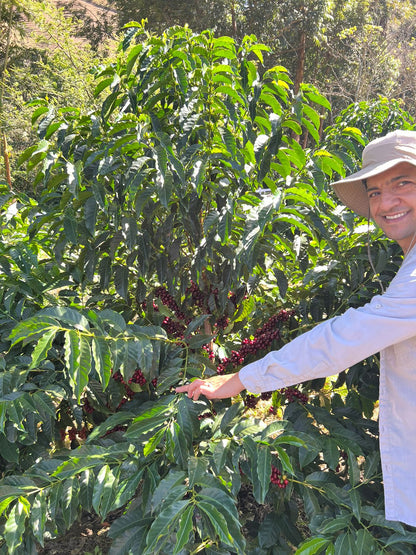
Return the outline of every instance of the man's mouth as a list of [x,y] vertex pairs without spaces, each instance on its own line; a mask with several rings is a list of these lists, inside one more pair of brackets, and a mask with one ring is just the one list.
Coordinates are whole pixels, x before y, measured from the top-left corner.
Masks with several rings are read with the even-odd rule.
[[406,211],[404,211],[402,212],[390,215],[386,215],[384,216],[385,220],[390,221],[391,221],[399,219],[404,216],[409,212]]

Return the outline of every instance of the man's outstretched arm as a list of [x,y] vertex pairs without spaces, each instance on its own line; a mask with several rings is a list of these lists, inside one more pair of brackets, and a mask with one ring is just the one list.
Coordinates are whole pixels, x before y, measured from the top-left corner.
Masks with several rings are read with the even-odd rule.
[[236,396],[245,389],[237,373],[232,374],[215,376],[204,380],[198,379],[186,385],[175,388],[177,393],[187,393],[188,397],[197,400],[202,395],[209,399],[222,399]]

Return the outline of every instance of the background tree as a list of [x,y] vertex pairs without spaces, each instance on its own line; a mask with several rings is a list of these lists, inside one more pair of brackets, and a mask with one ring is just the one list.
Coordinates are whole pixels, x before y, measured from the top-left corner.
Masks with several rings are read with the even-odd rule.
[[62,9],[57,9],[53,3],[41,2],[20,2],[21,15],[24,9],[26,24],[21,30],[24,35],[24,41],[18,41],[15,35],[11,36],[13,53],[2,76],[2,111],[0,115],[2,128],[7,137],[13,188],[26,189],[29,184],[22,172],[17,171],[16,164],[19,154],[36,139],[31,122],[33,108],[29,108],[27,104],[35,99],[47,99],[51,107],[51,118],[53,110],[52,106],[58,107],[70,103],[83,108],[94,103],[92,88],[94,67],[106,59],[110,51],[115,49],[114,43],[108,42],[104,43],[100,51],[94,51],[88,42],[77,37],[80,24],[67,16]]

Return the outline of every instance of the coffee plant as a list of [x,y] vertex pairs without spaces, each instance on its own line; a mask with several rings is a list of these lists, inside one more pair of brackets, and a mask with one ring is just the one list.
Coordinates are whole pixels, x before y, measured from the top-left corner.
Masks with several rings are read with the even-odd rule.
[[31,195],[15,195],[2,184],[0,266],[1,347],[0,400],[0,553],[32,554],[49,539],[59,537],[87,512],[115,517],[110,529],[111,554],[219,554],[412,553],[416,535],[409,527],[384,519],[377,418],[378,362],[374,356],[336,376],[258,395],[246,392],[234,400],[193,402],[173,390],[186,379],[231,372],[348,307],[362,305],[376,292],[380,281],[389,281],[400,263],[399,249],[372,230],[370,248],[376,275],[367,260],[367,227],[338,205],[328,186],[329,180],[358,166],[361,150],[371,136],[368,123],[370,110],[375,123],[387,109],[389,128],[413,126],[410,116],[381,98],[374,106],[352,108],[324,128],[330,105],[314,87],[304,83],[297,95],[284,67],[262,71],[263,46],[249,35],[238,45],[229,37],[215,38],[209,31],[196,35],[186,28],[171,28],[160,36],[148,34],[143,24],[131,23],[126,27],[116,63],[96,70],[95,97],[100,109],[57,108],[40,98],[32,103],[39,141],[23,153],[19,162],[35,177]]

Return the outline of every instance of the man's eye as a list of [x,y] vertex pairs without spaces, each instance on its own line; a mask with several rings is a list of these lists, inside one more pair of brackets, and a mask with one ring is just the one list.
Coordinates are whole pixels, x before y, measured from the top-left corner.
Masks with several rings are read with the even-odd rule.
[[371,199],[377,196],[380,193],[377,191],[373,191],[368,194],[368,198]]

